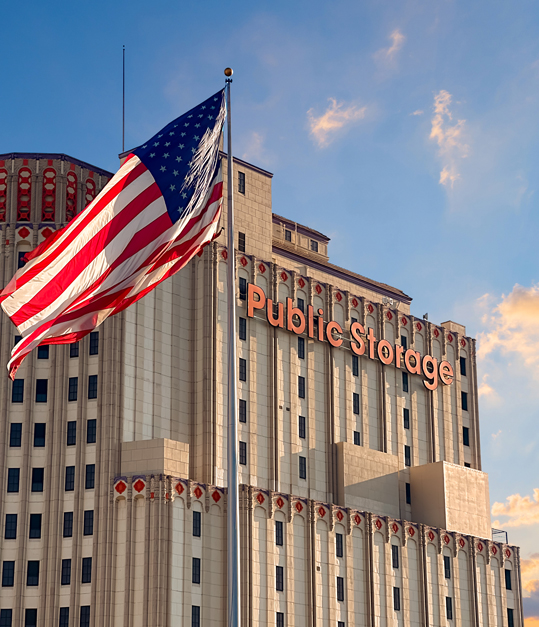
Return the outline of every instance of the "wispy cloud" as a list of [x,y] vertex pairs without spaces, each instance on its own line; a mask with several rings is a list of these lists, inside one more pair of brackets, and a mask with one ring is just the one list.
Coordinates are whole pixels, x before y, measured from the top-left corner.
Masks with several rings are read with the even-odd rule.
[[487,381],[489,376],[488,374],[484,374],[482,378],[481,382],[478,387],[478,391],[479,397],[485,396],[486,397],[494,397],[496,394],[495,390],[489,385]]
[[418,110],[420,109],[416,110],[409,115],[413,116],[420,116],[424,114],[424,110]]
[[502,430],[500,430],[496,433],[491,434],[492,439],[495,440],[502,434]]
[[389,36],[390,42],[391,42],[390,46],[383,48],[379,50],[374,54],[374,58],[379,61],[393,61],[397,53],[401,50],[406,40],[406,38],[402,32],[397,28]]
[[310,129],[310,133],[321,148],[325,147],[331,143],[337,131],[364,118],[367,110],[365,106],[359,107],[355,104],[350,104],[340,103],[334,98],[329,99],[330,104],[324,113],[320,116],[316,116],[312,108],[307,113]]
[[523,497],[519,494],[515,494],[508,496],[505,503],[495,502],[492,507],[492,515],[498,517],[506,517],[510,519],[502,523],[504,527],[518,527],[539,524],[539,488],[535,488],[534,493],[531,497],[527,495]]
[[484,316],[482,321],[488,330],[478,335],[479,344],[478,357],[482,359],[496,351],[500,351],[503,355],[514,354],[522,360],[523,364],[535,376],[539,378],[539,326],[537,322],[539,318],[539,285],[533,285],[528,288],[516,284],[511,292],[507,296],[503,295],[500,303]]
[[261,132],[252,131],[245,142],[244,151],[242,154],[242,158],[253,163],[268,163],[269,160],[265,148],[265,137]]
[[468,155],[469,147],[464,140],[464,128],[466,120],[459,120],[453,124],[453,117],[450,107],[452,100],[452,95],[445,90],[441,90],[434,96],[433,118],[432,116],[430,139],[437,142],[439,149],[439,156],[442,166],[439,183],[446,186],[453,187],[455,183],[460,177],[459,168],[459,161]]

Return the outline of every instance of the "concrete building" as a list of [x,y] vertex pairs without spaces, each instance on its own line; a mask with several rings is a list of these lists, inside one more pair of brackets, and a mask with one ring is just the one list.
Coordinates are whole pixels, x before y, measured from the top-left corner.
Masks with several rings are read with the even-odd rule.
[[[455,321],[434,324],[410,314],[411,298],[400,290],[331,264],[327,236],[271,212],[271,173],[235,159],[238,364],[241,502],[242,623],[247,627],[523,626],[519,548],[491,539],[488,476],[482,471],[478,409],[475,342]],[[76,345],[43,347],[25,360],[13,385],[6,375],[0,378],[1,497],[0,501],[2,581],[0,592],[0,626],[197,627],[226,625],[226,268],[230,255],[224,232],[181,272]],[[64,155],[0,154],[0,271],[4,286],[16,270],[20,257],[78,213],[104,186],[112,174]],[[0,367],[5,369],[17,332],[5,315],[1,317]]]

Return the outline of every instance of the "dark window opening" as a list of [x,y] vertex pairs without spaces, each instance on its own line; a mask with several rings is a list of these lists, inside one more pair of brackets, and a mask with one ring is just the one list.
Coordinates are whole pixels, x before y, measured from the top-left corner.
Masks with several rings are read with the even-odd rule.
[[399,568],[399,548],[396,544],[391,546],[392,552],[392,566],[395,570]]
[[247,421],[247,401],[243,399],[239,399],[239,422],[242,423],[246,423]]
[[44,480],[44,468],[32,468],[32,477],[31,492],[43,492]]
[[409,409],[407,408],[403,408],[403,415],[404,429],[410,429],[410,417]]
[[451,577],[451,560],[450,556],[445,555],[443,556],[444,564],[444,575],[445,579],[450,579]]
[[411,450],[410,446],[406,445],[405,446],[405,466],[411,466]]
[[192,606],[192,608],[191,627],[200,627],[200,606]]
[[446,597],[446,617],[448,620],[452,620],[453,618],[452,598],[450,597]]
[[359,415],[360,411],[360,398],[358,393],[353,393],[353,412],[355,415]]
[[61,572],[61,585],[70,585],[71,581],[71,559],[62,559]]
[[34,423],[34,447],[45,447],[46,423]]
[[283,523],[282,521],[276,521],[275,524],[275,542],[277,546],[283,546],[284,544]]
[[93,535],[94,523],[94,510],[84,510],[83,536],[89,536]]
[[353,376],[358,377],[359,375],[359,360],[358,356],[352,356],[352,370]]
[[80,611],[80,627],[90,627],[90,606],[81,606]]
[[98,375],[90,375],[89,377],[88,394],[88,399],[97,399],[98,387]]
[[285,230],[285,241],[291,242],[292,240],[292,233],[290,230],[286,229]]
[[319,250],[319,246],[317,241],[315,240],[311,240],[310,243],[310,247],[311,251],[316,252],[320,251]]
[[39,561],[28,561],[27,568],[27,586],[39,586]]
[[29,538],[36,539],[41,538],[42,518],[42,514],[38,513],[39,514],[30,514]]
[[19,489],[20,469],[18,468],[8,468],[8,476],[7,493],[18,493]]
[[91,419],[87,421],[87,443],[89,444],[96,443],[96,419]]
[[301,376],[298,376],[298,394],[299,398],[305,399],[305,377]]
[[466,392],[462,391],[461,394],[461,404],[463,412],[468,410],[468,395]]
[[26,609],[25,610],[25,620],[24,627],[37,627],[37,609],[33,608],[28,608]]
[[240,440],[239,445],[239,464],[242,465],[247,465],[247,443]]
[[247,322],[246,318],[240,317],[239,320],[239,339],[243,341],[247,340]]
[[193,531],[192,533],[194,537],[201,537],[201,512],[197,511],[193,511]]
[[343,534],[339,533],[336,533],[336,557],[341,558],[343,557],[344,553]]
[[77,401],[78,393],[78,377],[70,377],[69,379],[68,392],[68,401]]
[[468,427],[463,427],[463,442],[464,446],[470,446],[469,429]]
[[49,345],[44,345],[46,346],[38,346],[38,353],[37,358],[40,359],[49,359]]
[[400,589],[399,587],[395,587],[394,586],[393,591],[394,611],[400,611],[401,607],[400,602]]
[[77,425],[76,421],[68,421],[67,426],[67,439],[66,444],[67,446],[71,446],[76,445],[76,429]]
[[68,538],[72,537],[73,533],[73,512],[64,512],[63,527],[63,537]]
[[276,566],[276,590],[279,591],[284,591],[284,568],[281,566]]
[[12,403],[22,403],[24,394],[24,379],[17,379],[13,381],[12,388]]
[[466,358],[464,357],[460,357],[460,372],[461,376],[466,376]]
[[4,561],[2,565],[2,587],[14,587],[14,575],[15,561]]
[[305,313],[305,306],[304,299],[300,298],[297,298],[297,308],[303,313]]
[[238,192],[242,194],[245,194],[246,186],[246,182],[245,173],[239,171],[238,174]]
[[38,403],[47,403],[48,379],[36,379],[36,394],[35,401]]
[[22,423],[11,423],[10,428],[10,447],[21,447],[22,437]]
[[353,437],[354,445],[360,446],[361,445],[361,441],[360,432],[356,431],[353,432]]
[[92,573],[92,557],[87,557],[82,559],[82,576],[81,583],[91,583]]
[[99,331],[95,331],[90,333],[89,354],[90,355],[98,355],[99,351]]
[[247,292],[247,281],[245,278],[241,277],[239,279],[239,296],[240,300],[246,300]]
[[71,344],[70,345],[70,358],[75,358],[79,357],[79,342],[75,342]]
[[193,557],[192,560],[192,583],[195,584],[200,584],[201,582],[201,562],[200,558]]
[[69,627],[69,607],[61,607],[60,610],[59,623],[59,627]]
[[344,602],[344,578],[342,577],[337,577],[337,601],[342,602]]
[[284,613],[280,612],[276,612],[276,627],[284,627]]
[[403,392],[405,392],[405,393],[409,392],[409,378],[408,373],[404,372],[402,374],[402,382]]
[[0,627],[12,627],[12,609],[1,609],[0,612]]
[[400,338],[401,345],[406,351],[408,348],[408,340],[407,336],[403,335],[401,335]]
[[411,484],[407,482],[405,485],[406,497],[406,504],[411,505]]
[[300,456],[299,457],[299,478],[301,479],[305,479],[307,478],[307,474],[306,457]]
[[507,608],[508,626],[509,627],[514,627],[514,610],[510,608]]
[[298,358],[303,360],[304,358],[305,360],[305,339],[302,337],[298,337]]
[[306,437],[306,420],[304,416],[299,416],[298,430],[300,439],[305,439]]
[[241,358],[239,360],[239,380],[244,382],[247,381],[247,363],[245,359]]
[[67,466],[65,474],[65,491],[74,491],[75,483],[75,466]]
[[93,489],[95,486],[95,464],[86,464],[85,483],[85,489]]
[[512,585],[511,570],[507,569],[505,569],[505,584],[506,590],[512,590]]
[[5,528],[4,539],[17,539],[17,520],[18,514],[6,514],[5,523]]
[[18,344],[22,339],[22,336],[18,335],[17,334],[14,338],[14,346]]
[[239,232],[238,235],[238,249],[241,253],[246,251],[246,240],[245,233]]
[[464,467],[469,468],[471,468],[471,464],[467,462],[465,462],[464,465]]

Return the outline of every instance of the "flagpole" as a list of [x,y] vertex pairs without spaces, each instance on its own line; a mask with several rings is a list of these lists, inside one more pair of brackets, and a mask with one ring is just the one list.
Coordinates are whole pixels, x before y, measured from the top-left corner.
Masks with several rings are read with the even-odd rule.
[[235,273],[235,251],[233,189],[233,168],[231,130],[231,98],[232,68],[225,68],[226,77],[227,121],[227,161],[228,165],[227,190],[228,211],[227,215],[228,239],[227,287],[228,319],[228,390],[227,445],[227,485],[228,489],[227,510],[227,571],[228,599],[228,627],[240,627],[240,580],[239,511],[238,456],[236,374],[237,362],[236,358]]
[[122,76],[122,153],[126,152],[125,151],[125,45],[123,45],[123,53]]

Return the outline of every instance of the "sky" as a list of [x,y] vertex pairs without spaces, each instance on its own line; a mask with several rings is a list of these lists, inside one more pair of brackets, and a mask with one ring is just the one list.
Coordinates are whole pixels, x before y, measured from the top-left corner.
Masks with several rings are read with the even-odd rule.
[[171,0],[76,3],[30,1],[5,3],[2,8],[3,69],[0,78],[0,152],[61,152],[115,172],[122,147],[122,46],[126,45],[126,149],[140,144],[173,119],[221,88],[225,66],[233,67],[234,155],[273,172],[273,210],[330,236],[330,261],[376,280],[394,285],[413,297],[412,313],[438,323],[451,319],[466,326],[468,336],[477,337],[483,469],[489,473],[493,525],[508,530],[510,542],[521,546],[527,627],[539,626],[539,269],[538,265],[539,67],[539,7],[534,1],[392,0],[273,1]]

